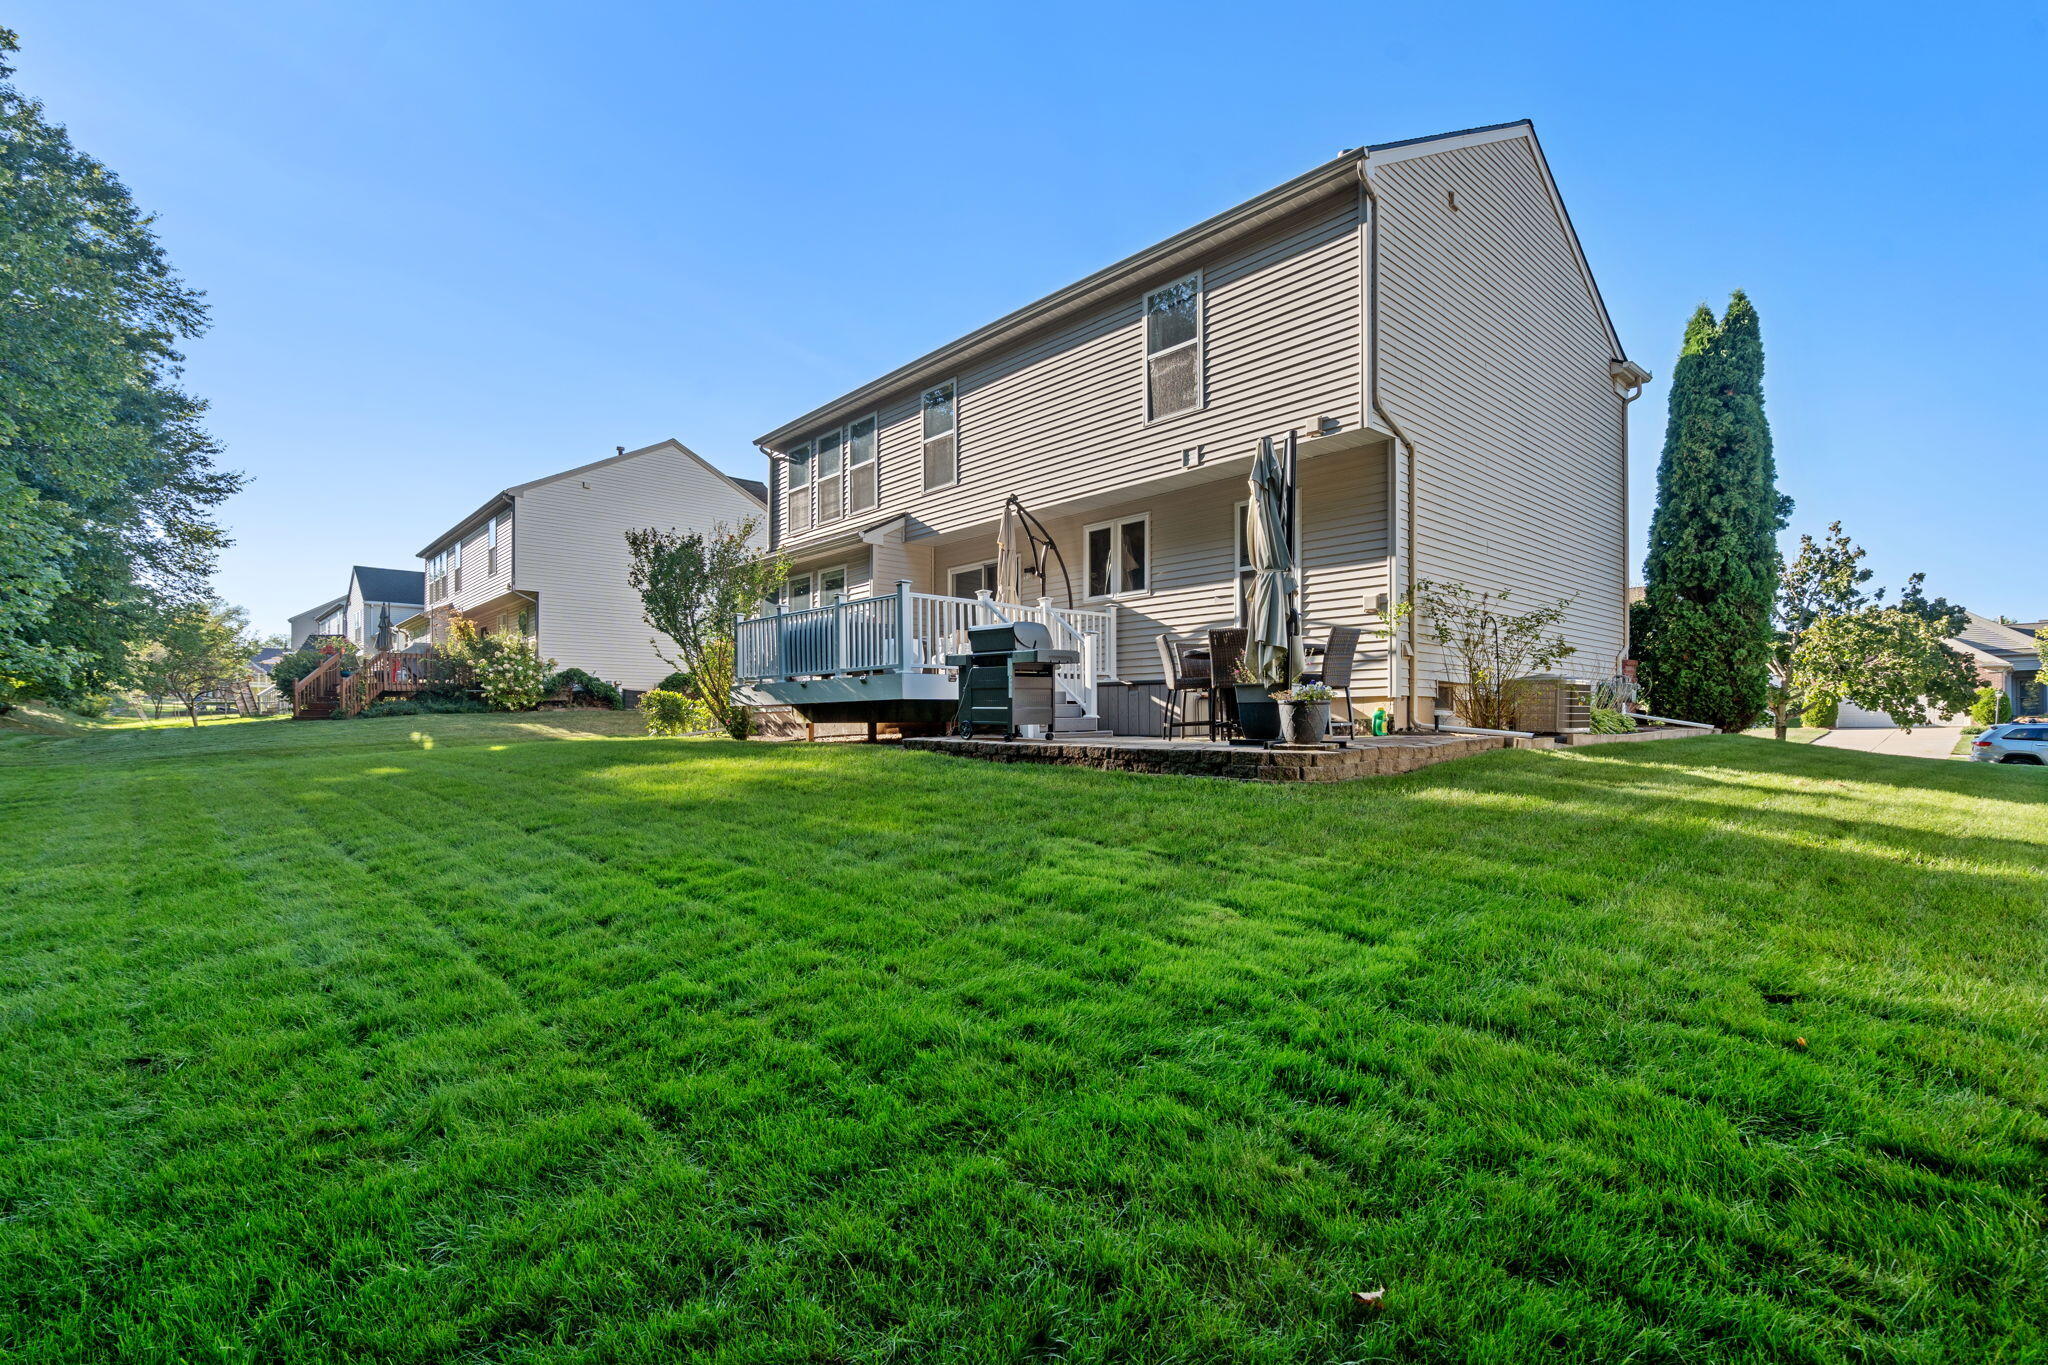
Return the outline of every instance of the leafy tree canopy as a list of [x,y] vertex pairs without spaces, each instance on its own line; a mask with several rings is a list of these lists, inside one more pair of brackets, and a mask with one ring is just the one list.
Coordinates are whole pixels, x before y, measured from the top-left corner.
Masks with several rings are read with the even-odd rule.
[[138,651],[135,662],[135,679],[146,695],[175,697],[184,707],[195,728],[198,702],[205,695],[246,677],[258,646],[246,635],[247,617],[241,608],[210,601],[176,606],[158,617],[152,639]]
[[659,657],[688,678],[695,695],[717,724],[737,739],[746,737],[747,715],[732,699],[735,667],[734,628],[736,621],[752,614],[779,591],[789,571],[786,559],[760,554],[753,546],[759,519],[747,518],[734,528],[719,524],[709,532],[639,529],[625,533],[632,559],[628,579],[643,598],[644,620],[664,637],[649,641]]
[[0,677],[22,689],[62,699],[116,681],[159,605],[198,598],[225,538],[212,513],[243,481],[213,465],[218,448],[199,422],[205,405],[180,389],[178,340],[198,335],[207,321],[201,297],[174,274],[146,218],[110,169],[72,146],[66,132],[11,83],[15,34],[0,28],[0,335]]

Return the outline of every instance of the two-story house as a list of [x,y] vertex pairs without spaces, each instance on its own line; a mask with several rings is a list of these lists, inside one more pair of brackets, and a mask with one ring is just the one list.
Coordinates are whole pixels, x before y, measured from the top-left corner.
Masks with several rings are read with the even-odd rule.
[[288,636],[290,650],[299,650],[311,637],[344,634],[347,600],[346,595],[325,601],[290,617]]
[[424,579],[419,570],[379,568],[353,565],[344,601],[342,631],[366,658],[386,648],[404,648],[408,639],[398,624],[419,614],[424,608]]
[[1242,619],[1247,468],[1263,436],[1299,439],[1297,573],[1310,622],[1378,628],[1359,658],[1358,698],[1428,723],[1440,684],[1460,679],[1424,623],[1389,611],[1418,580],[1456,580],[1535,601],[1571,598],[1567,631],[1586,673],[1612,673],[1627,650],[1627,406],[1650,376],[1625,356],[1530,123],[1520,122],[1353,150],[782,424],[757,440],[771,462],[772,545],[793,563],[791,587],[774,616],[741,624],[741,700],[760,706],[794,705],[813,721],[945,720],[956,685],[938,664],[973,613],[962,605],[993,587],[998,527],[1013,496],[1044,525],[1057,552],[1002,612],[1039,618],[1086,657],[1064,684],[1090,724],[1129,734],[1160,734],[1159,635],[1185,636]]
[[416,636],[444,639],[448,620],[458,611],[489,632],[515,632],[535,639],[541,655],[636,691],[651,688],[671,671],[649,642],[654,633],[644,620],[641,600],[628,581],[627,530],[650,527],[703,530],[765,522],[765,488],[757,481],[731,478],[672,438],[498,491],[423,548],[425,610],[402,624]]

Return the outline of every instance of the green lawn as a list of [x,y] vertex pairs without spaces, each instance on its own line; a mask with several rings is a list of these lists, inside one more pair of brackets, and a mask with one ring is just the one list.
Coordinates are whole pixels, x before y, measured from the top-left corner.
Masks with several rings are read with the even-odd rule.
[[[863,746],[753,746],[629,737],[631,716],[236,724],[19,741],[0,749],[0,1085],[0,1360],[31,1362],[540,1362],[2023,1361],[2048,1353],[2048,865],[2048,772],[1894,759],[1734,737],[1491,755],[1404,778],[1294,789],[991,764]],[[1384,1312],[1356,1308],[1351,1293],[1385,1286]]]

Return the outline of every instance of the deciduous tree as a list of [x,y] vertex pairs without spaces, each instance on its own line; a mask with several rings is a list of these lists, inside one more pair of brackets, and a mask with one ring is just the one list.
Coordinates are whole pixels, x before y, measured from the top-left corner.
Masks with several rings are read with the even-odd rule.
[[145,635],[160,603],[197,598],[225,539],[212,514],[242,479],[213,467],[218,448],[199,422],[205,405],[180,389],[178,339],[196,336],[207,323],[202,299],[173,272],[150,225],[113,172],[77,149],[11,81],[15,34],[0,28],[0,303],[0,681],[62,700],[118,681],[131,647]]
[[775,596],[788,574],[788,563],[779,556],[761,554],[754,544],[759,519],[749,517],[733,528],[721,523],[708,532],[641,529],[625,533],[632,559],[628,579],[643,598],[645,621],[662,634],[649,640],[658,656],[688,678],[697,699],[727,733],[739,739],[747,736],[747,713],[731,698],[735,680],[735,623]]
[[186,710],[192,726],[197,727],[197,704],[203,696],[245,678],[258,647],[246,635],[247,616],[241,608],[210,602],[178,606],[159,616],[153,638],[139,650],[136,662],[136,683],[147,696],[175,698]]

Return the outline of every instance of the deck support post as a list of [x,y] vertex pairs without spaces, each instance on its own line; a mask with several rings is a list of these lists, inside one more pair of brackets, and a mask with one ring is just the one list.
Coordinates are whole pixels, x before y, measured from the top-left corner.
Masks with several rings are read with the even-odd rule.
[[911,579],[899,579],[896,584],[895,601],[897,652],[896,671],[900,674],[908,674],[914,671],[912,656],[913,620],[911,596]]

